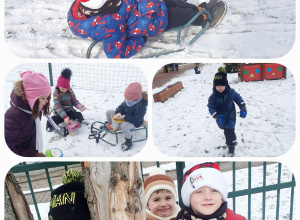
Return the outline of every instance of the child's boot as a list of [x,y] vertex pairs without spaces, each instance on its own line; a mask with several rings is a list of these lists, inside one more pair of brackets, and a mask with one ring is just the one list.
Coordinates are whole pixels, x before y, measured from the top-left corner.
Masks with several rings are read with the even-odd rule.
[[228,157],[234,157],[235,153],[234,154],[235,149],[235,145],[234,147],[230,147],[229,145],[228,150],[229,148]]
[[221,0],[212,6],[212,7],[209,11],[211,15],[212,19],[210,22],[210,27],[216,27],[220,22],[225,15],[227,10],[227,7],[225,2]]
[[122,145],[122,149],[123,151],[127,151],[127,150],[131,149],[132,145],[132,135],[130,139],[125,138],[125,141]]
[[201,3],[198,7],[204,8],[209,11],[213,8],[212,7],[216,4],[218,0],[210,0],[208,3],[204,2]]

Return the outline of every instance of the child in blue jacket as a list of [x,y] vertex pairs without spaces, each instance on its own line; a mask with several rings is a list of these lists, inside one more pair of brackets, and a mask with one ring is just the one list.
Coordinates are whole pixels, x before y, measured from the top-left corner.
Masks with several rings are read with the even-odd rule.
[[228,85],[227,75],[224,68],[220,67],[215,75],[213,85],[214,83],[213,89],[213,93],[210,97],[208,101],[209,112],[215,120],[220,129],[223,129],[226,141],[226,146],[227,144],[229,150],[227,155],[232,158],[234,155],[235,148],[237,144],[236,136],[235,132],[236,116],[236,111],[234,103],[238,105],[240,109],[240,117],[245,118],[247,113],[246,105],[239,93],[237,93],[234,89],[230,88],[229,83]]
[[[144,47],[148,37],[160,35],[166,30],[181,26],[185,24],[199,11],[203,9],[210,10],[212,15],[217,15],[211,19],[217,21],[219,14],[212,12],[213,6],[218,0],[211,0],[211,3],[204,2],[197,6],[181,0],[92,0],[75,0],[72,5],[68,13],[68,24],[74,35],[83,38],[90,38],[97,41],[102,41],[105,53],[108,58],[129,58],[135,54]],[[203,13],[191,24],[197,26],[202,26],[207,17]]]
[[123,119],[126,121],[121,124],[121,129],[125,137],[125,143],[122,144],[122,150],[126,151],[132,148],[132,139],[131,130],[140,127],[144,121],[144,117],[146,113],[148,102],[148,97],[147,92],[142,92],[142,87],[139,82],[134,82],[129,84],[124,93],[125,100],[118,106],[116,110],[108,110],[106,113],[107,121],[110,125],[112,123],[111,116],[114,115],[113,119]]

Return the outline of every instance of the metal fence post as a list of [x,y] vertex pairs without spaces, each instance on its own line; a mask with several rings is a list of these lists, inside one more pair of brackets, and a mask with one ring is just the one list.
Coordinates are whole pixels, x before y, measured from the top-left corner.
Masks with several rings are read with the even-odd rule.
[[[262,200],[263,198],[262,205],[262,220],[266,219],[265,218],[265,214],[266,198],[266,192],[263,192],[263,196]],[[263,187],[266,187],[266,167],[267,163],[265,161],[263,164]]]
[[52,68],[52,64],[50,63],[48,63],[49,72],[50,86],[53,86],[53,79]]
[[30,190],[33,201],[37,215],[38,219],[41,220],[40,214],[39,211],[36,200],[33,189],[30,178],[29,173],[28,171],[24,172],[26,173],[27,180],[29,185]]
[[[237,191],[236,190],[236,169],[235,162],[232,163],[232,168],[233,182],[233,192]],[[236,199],[234,195],[233,197],[233,211],[235,211],[236,207]]]
[[183,204],[181,196],[181,192],[183,176],[183,170],[185,167],[185,162],[176,162],[176,169],[177,179],[178,195],[179,206],[182,208],[183,208]]
[[[280,198],[280,189],[278,189],[277,192],[277,197],[276,212],[276,220],[280,219],[279,218],[279,214]],[[279,163],[278,166],[278,179],[277,183],[280,184],[281,180],[281,163]]]
[[[291,193],[290,208],[290,218],[288,219],[292,220],[293,218],[293,208],[294,194],[294,186],[292,186],[291,189]],[[294,175],[292,175],[292,182],[296,181],[295,180]]]
[[[248,189],[251,189],[251,162],[248,162]],[[248,220],[251,220],[251,194],[249,194],[248,197]]]

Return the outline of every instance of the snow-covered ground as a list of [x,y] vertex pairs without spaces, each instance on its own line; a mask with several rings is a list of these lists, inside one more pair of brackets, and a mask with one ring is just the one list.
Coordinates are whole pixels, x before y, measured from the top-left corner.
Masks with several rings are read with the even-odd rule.
[[[295,0],[246,0],[228,1],[227,2],[228,11],[223,20],[217,28],[207,30],[192,46],[188,46],[181,52],[160,57],[162,58],[180,58],[184,57],[191,58],[275,58],[283,56],[292,48],[295,38]],[[29,58],[84,58],[87,50],[92,41],[91,39],[81,39],[72,34],[67,23],[67,13],[73,1],[73,0],[62,1],[52,0],[44,1],[32,0],[30,1],[18,0],[11,1],[5,0],[5,27],[4,31],[7,45],[14,54],[20,57]],[[176,45],[176,32],[168,32],[158,37],[149,38],[145,47],[138,56],[144,56],[164,50],[168,50],[173,49]],[[190,40],[200,31],[200,27],[192,27],[182,31],[182,46],[187,45]],[[97,58],[105,58],[106,56],[103,51],[102,46],[97,45],[91,55]],[[189,0],[190,3],[199,4],[202,0]]]
[[[289,219],[290,210],[291,188],[280,190],[280,198],[279,215],[279,219]],[[271,191],[266,193],[266,204],[265,208],[266,212],[266,220],[274,220],[276,216],[277,191]],[[262,219],[262,193],[257,194],[253,194],[251,197],[251,219],[259,220]],[[248,183],[248,169],[241,169],[236,171],[236,190],[240,190],[247,189]],[[263,174],[263,170],[262,165],[258,167],[252,167],[251,184],[251,188],[259,187],[263,186],[262,180]],[[277,184],[278,171],[278,164],[267,165],[267,170],[266,185],[272,185]],[[246,196],[236,198],[236,213],[245,216],[247,219],[248,215],[248,200],[247,196]],[[48,220],[49,203],[39,203],[38,205],[40,214],[42,220]],[[292,174],[286,166],[282,166],[281,182],[288,182],[292,180]],[[228,191],[231,192],[233,184],[232,183],[232,171],[224,172],[223,173],[226,179],[228,186]],[[168,170],[172,170],[176,169],[175,163],[161,165],[161,168]],[[36,220],[37,218],[35,209],[33,205],[29,206]],[[150,173],[154,167],[148,167],[143,170],[144,173]],[[232,199],[228,199],[228,207],[232,209],[233,207]],[[296,214],[295,210],[296,206],[296,202],[294,202],[294,210],[293,219],[296,219]],[[174,181],[176,188],[177,190],[177,181]]]
[[[220,155],[223,150],[222,148],[225,144],[225,139],[223,131],[219,129],[215,121],[209,114],[207,105],[209,97],[212,93],[214,75],[221,64],[213,64],[203,66],[201,74],[195,74],[193,70],[186,71],[181,76],[174,79],[163,87],[154,89],[153,94],[160,91],[168,85],[182,80],[183,85],[183,89],[167,100],[163,103],[158,102],[153,104],[153,139],[156,146],[162,153],[171,156],[188,156],[192,157],[207,156],[215,157]],[[235,128],[238,144],[236,148],[236,156],[245,157],[280,156],[287,152],[293,145],[295,138],[295,81],[290,71],[288,70],[286,79],[258,81],[254,82],[239,82],[237,74],[228,74],[229,85],[241,95],[246,103],[248,114],[245,119],[239,117],[239,109],[236,105],[237,115],[237,122]]]
[[[133,143],[132,149],[124,152],[121,148],[121,144],[125,142],[123,134],[119,134],[119,144],[116,146],[111,146],[101,141],[96,143],[95,139],[88,139],[91,129],[90,130],[91,124],[95,121],[99,121],[106,122],[106,111],[110,109],[115,109],[124,101],[124,97],[123,93],[117,92],[109,92],[97,91],[97,99],[95,96],[95,91],[93,90],[74,89],[74,91],[78,100],[88,108],[82,113],[85,120],[89,125],[83,124],[79,131],[79,135],[73,136],[67,135],[66,141],[53,131],[54,132],[46,132],[46,118],[42,117],[41,123],[42,127],[44,145],[43,152],[51,148],[60,148],[62,151],[65,157],[115,157],[131,156],[140,152],[146,143],[146,141],[138,142]],[[10,106],[10,92],[14,83],[6,81],[5,84],[5,104],[4,108],[5,112]],[[145,138],[145,130],[133,132],[133,140]],[[111,134],[108,134],[104,137],[115,144],[115,136]],[[145,120],[147,120],[147,114],[146,112]],[[51,99],[51,107],[53,103]],[[54,90],[53,86],[52,90]]]

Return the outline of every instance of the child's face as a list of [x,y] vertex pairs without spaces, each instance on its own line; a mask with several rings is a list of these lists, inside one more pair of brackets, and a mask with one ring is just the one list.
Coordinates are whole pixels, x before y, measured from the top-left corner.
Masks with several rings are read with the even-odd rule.
[[39,99],[39,109],[42,109],[48,102],[48,98],[50,94],[46,94],[48,95],[44,95],[40,97],[39,97],[38,101]]
[[221,93],[225,90],[226,86],[224,86],[218,85],[220,86],[216,86],[216,90]]
[[213,214],[214,212],[218,210],[223,202],[222,200],[222,196],[220,192],[216,190],[206,186],[200,188],[191,194],[190,200],[192,209],[196,214],[209,215]]
[[149,199],[147,206],[148,209],[155,215],[162,217],[167,217],[171,216],[174,211],[174,209],[175,201],[171,192],[167,190],[160,190],[162,191],[152,193],[152,194]]
[[63,93],[65,93],[69,90],[67,88],[59,87],[59,90]]

